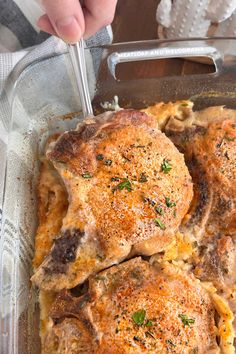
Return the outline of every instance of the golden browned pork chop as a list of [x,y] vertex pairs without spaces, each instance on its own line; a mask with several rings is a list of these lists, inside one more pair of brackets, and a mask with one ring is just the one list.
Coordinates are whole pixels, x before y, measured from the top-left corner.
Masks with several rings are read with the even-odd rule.
[[184,154],[188,166],[194,182],[194,196],[192,205],[190,211],[190,218],[183,229],[191,231],[197,238],[201,247],[196,269],[196,274],[203,279],[209,281],[213,281],[218,284],[225,280],[235,283],[236,265],[236,249],[235,245],[236,227],[236,111],[219,107],[212,107],[195,114],[194,120],[189,124],[188,120],[180,122],[179,120],[170,120],[166,127],[166,132]]
[[69,207],[63,222],[61,233],[56,240],[50,254],[36,272],[32,279],[38,285],[45,290],[71,288],[82,282],[91,274],[121,261],[127,257],[134,254],[150,255],[164,250],[173,239],[175,232],[188,209],[192,198],[192,182],[183,157],[172,143],[159,129],[155,118],[134,110],[122,110],[116,113],[109,113],[89,120],[79,126],[77,131],[64,133],[51,148],[48,155],[64,181],[69,195]]
[[188,120],[182,122],[178,121],[169,122],[166,127],[165,131],[172,140],[185,155],[186,162],[189,168],[194,181],[194,186],[195,196],[192,204],[191,217],[188,223],[188,226],[192,225],[196,235],[202,236],[207,225],[209,233],[214,233],[216,228],[229,234],[235,233],[236,225],[236,210],[235,206],[236,196],[236,115],[235,111],[218,107],[212,107],[195,114],[194,120],[192,120],[191,125],[187,124]]
[[44,353],[49,354],[53,353],[58,354],[66,353],[71,354],[86,353],[93,354],[158,353],[162,354],[171,353],[181,354],[197,353],[201,354],[218,353],[219,348],[216,342],[216,333],[214,316],[215,311],[209,294],[194,277],[169,264],[151,264],[138,257],[122,264],[115,266],[96,275],[90,279],[88,291],[82,297],[76,297],[69,291],[61,291],[51,308],[49,314],[52,322],[46,333],[42,344]]

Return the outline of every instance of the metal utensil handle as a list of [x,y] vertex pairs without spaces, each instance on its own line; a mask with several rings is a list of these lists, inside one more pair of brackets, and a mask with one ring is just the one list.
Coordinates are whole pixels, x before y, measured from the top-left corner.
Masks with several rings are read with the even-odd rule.
[[91,103],[87,78],[87,74],[86,67],[84,49],[84,43],[82,38],[78,43],[72,45],[68,45],[68,48],[70,55],[75,75],[78,88],[81,100],[82,109],[83,113],[84,116],[93,115],[93,111]]
[[207,57],[211,58],[215,66],[217,72],[219,71],[222,65],[222,56],[220,52],[213,46],[203,45],[205,46],[185,46],[181,47],[171,45],[173,46],[167,47],[146,49],[140,50],[133,50],[122,52],[115,52],[109,55],[107,59],[108,68],[112,76],[116,79],[116,68],[117,64],[128,62],[159,59],[170,58],[200,57]]

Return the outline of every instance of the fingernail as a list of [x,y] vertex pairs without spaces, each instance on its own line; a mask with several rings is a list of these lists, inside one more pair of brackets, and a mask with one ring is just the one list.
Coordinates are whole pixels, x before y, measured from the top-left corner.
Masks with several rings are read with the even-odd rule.
[[81,35],[81,29],[76,18],[73,16],[69,16],[56,21],[56,28],[59,36],[70,40],[73,37],[80,37]]

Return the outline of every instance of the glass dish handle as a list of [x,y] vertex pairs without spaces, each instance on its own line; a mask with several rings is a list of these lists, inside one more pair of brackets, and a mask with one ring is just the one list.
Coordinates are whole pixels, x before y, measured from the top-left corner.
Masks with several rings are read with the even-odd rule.
[[155,48],[142,49],[122,51],[117,51],[110,54],[107,58],[107,63],[109,71],[113,78],[117,80],[116,73],[116,66],[121,63],[149,60],[171,58],[178,58],[201,57],[206,57],[210,58],[213,62],[215,66],[215,72],[219,73],[222,67],[223,60],[223,56],[221,52],[215,47],[211,45],[199,45],[191,46],[185,45],[180,47],[179,44],[174,45],[170,43],[170,46]]

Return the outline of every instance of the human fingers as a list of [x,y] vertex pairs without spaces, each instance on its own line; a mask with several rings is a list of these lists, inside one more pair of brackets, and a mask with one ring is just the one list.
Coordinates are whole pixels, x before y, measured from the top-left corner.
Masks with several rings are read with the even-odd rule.
[[100,29],[105,26],[110,24],[113,20],[115,12],[117,1],[118,0],[85,0],[83,4],[83,8],[85,23],[85,30],[84,37],[87,38],[94,34],[95,33]]
[[42,16],[38,21],[38,25],[42,30],[52,34],[55,34],[67,42],[71,43],[75,43],[83,36],[85,28],[85,24],[83,12],[79,0],[43,0],[42,4],[45,9],[47,16]]

